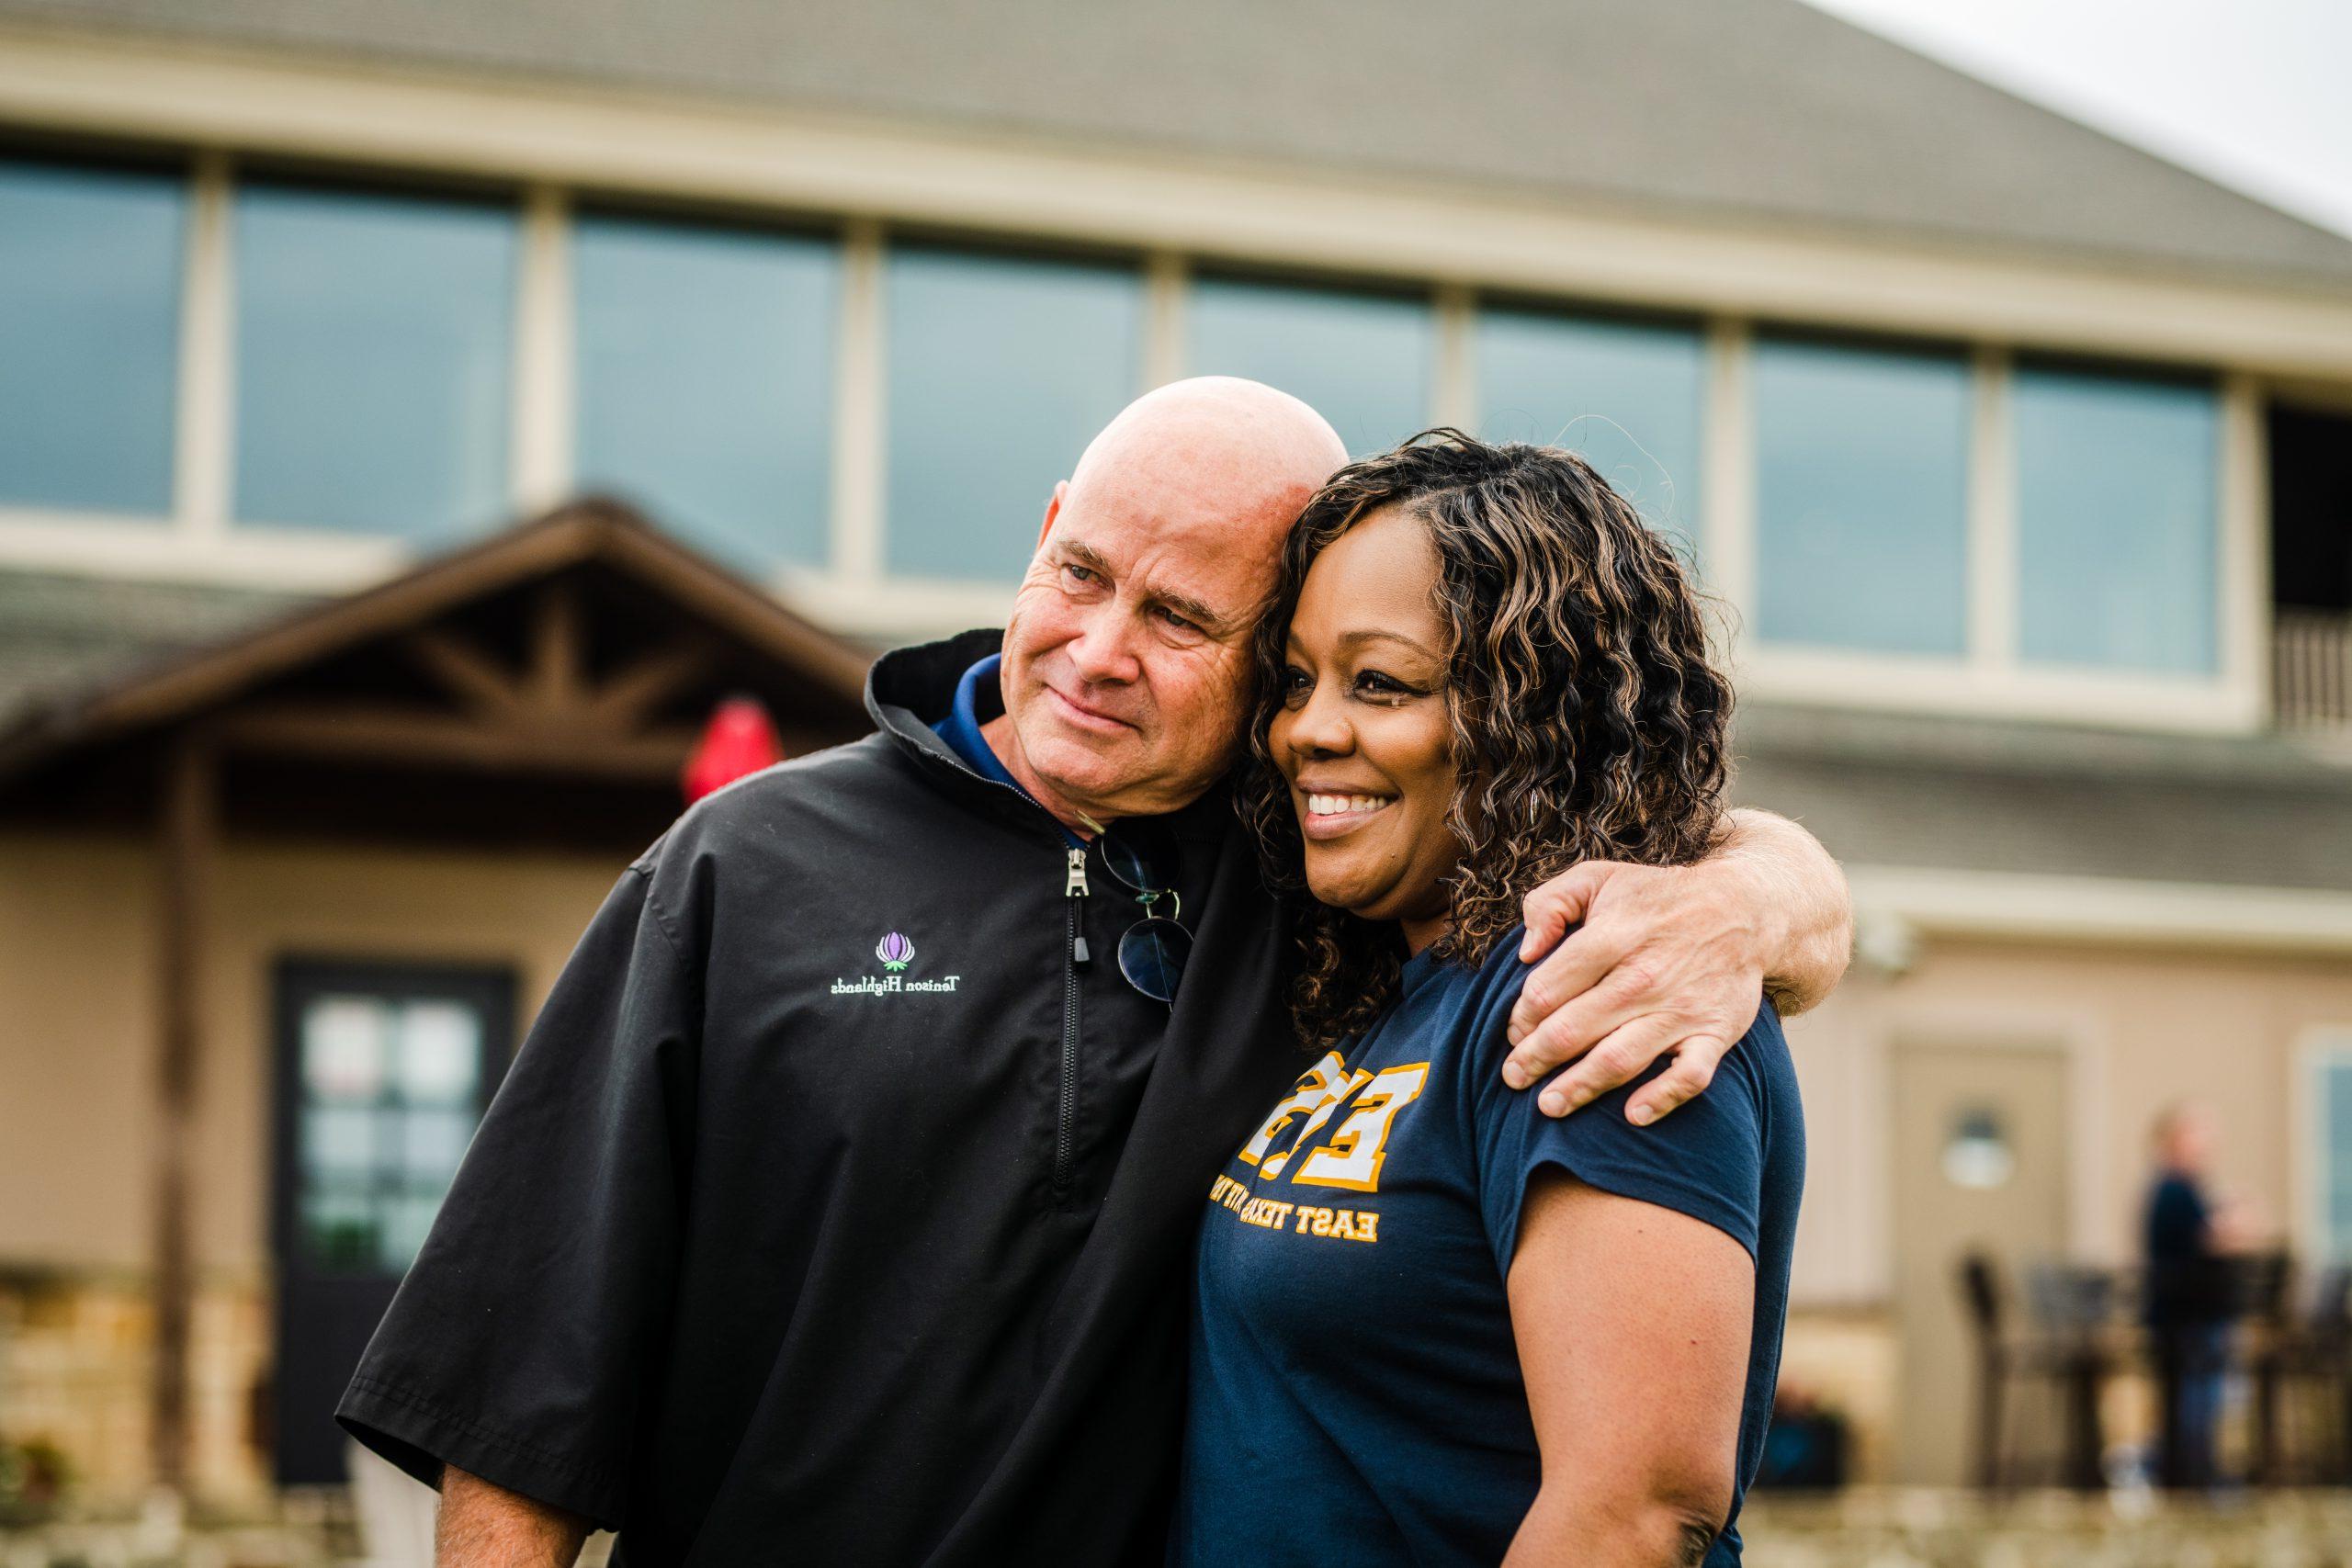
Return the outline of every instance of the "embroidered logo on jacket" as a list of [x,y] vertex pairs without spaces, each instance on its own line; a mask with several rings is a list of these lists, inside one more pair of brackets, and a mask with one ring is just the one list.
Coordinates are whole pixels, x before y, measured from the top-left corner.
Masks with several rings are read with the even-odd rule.
[[929,979],[906,977],[904,974],[915,958],[916,949],[910,939],[895,930],[884,935],[872,950],[885,973],[834,979],[831,987],[831,995],[889,996],[913,992],[956,992],[961,976],[952,975]]

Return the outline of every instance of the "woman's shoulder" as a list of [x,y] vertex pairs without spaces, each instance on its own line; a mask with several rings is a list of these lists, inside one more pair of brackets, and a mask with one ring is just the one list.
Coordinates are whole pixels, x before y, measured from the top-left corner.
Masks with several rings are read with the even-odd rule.
[[1459,956],[1446,961],[1443,982],[1449,992],[1449,1009],[1456,1022],[1455,1032],[1474,1055],[1483,1055],[1502,1041],[1510,1013],[1533,966],[1518,958],[1525,927],[1517,925],[1499,936],[1475,962]]
[[1510,1010],[1533,966],[1518,961],[1519,932],[1513,931],[1506,951],[1490,953],[1478,970],[1479,991],[1496,1009],[1464,1062],[1460,1100],[1479,1160],[1489,1227],[1507,1267],[1527,1181],[1536,1168],[1556,1166],[1592,1188],[1694,1215],[1757,1252],[1778,1126],[1789,1113],[1781,1102],[1794,1092],[1777,1013],[1760,995],[1747,1029],[1721,1062],[1709,1089],[1660,1121],[1638,1126],[1626,1116],[1631,1094],[1673,1064],[1665,1056],[1632,1080],[1563,1118],[1542,1112],[1535,1089],[1511,1090],[1500,1079]]
[[[1507,1034],[1510,1020],[1529,976],[1543,960],[1524,961],[1519,956],[1526,928],[1521,924],[1498,937],[1474,968],[1466,965],[1459,985],[1466,1060],[1498,1070],[1512,1047]],[[1732,1043],[1717,1071],[1717,1083],[1737,1084],[1760,1107],[1796,1091],[1794,1071],[1779,1012],[1768,995],[1760,994],[1746,1029]],[[1621,1092],[1622,1096],[1666,1069],[1671,1059],[1662,1057]]]

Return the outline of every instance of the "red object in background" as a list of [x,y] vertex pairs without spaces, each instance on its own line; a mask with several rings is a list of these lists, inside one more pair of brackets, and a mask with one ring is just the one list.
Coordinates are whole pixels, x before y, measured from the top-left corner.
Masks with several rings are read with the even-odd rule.
[[774,725],[763,705],[753,697],[741,696],[727,698],[717,706],[684,768],[681,781],[686,804],[691,805],[735,780],[783,761],[786,756]]

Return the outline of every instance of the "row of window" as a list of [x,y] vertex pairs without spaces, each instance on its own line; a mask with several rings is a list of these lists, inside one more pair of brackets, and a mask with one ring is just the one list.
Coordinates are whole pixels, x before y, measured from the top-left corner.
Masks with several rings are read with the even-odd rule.
[[[436,539],[502,516],[506,505],[521,222],[512,206],[243,181],[232,204],[233,516],[243,523]],[[569,223],[576,481],[634,495],[684,534],[755,570],[828,558],[842,246],[822,238],[590,211]],[[998,581],[1019,574],[1052,479],[1143,381],[1147,307],[1138,268],[893,244],[883,270],[884,568],[896,577]],[[1752,346],[1754,633],[1768,643],[1957,657],[1968,644],[1975,372],[1961,354],[1855,346],[1764,334]],[[0,161],[0,505],[156,515],[170,511],[187,182],[175,175]],[[2025,661],[2203,673],[2216,667],[2217,413],[2211,387],[2022,366],[2008,381],[2018,657]],[[1706,354],[1697,329],[1487,307],[1474,320],[1470,388],[1483,434],[1578,446],[1657,524],[1686,536],[1697,532]],[[1186,370],[1250,376],[1292,390],[1326,412],[1357,452],[1379,448],[1431,422],[1439,334],[1428,299],[1207,276],[1188,283],[1182,304]]]

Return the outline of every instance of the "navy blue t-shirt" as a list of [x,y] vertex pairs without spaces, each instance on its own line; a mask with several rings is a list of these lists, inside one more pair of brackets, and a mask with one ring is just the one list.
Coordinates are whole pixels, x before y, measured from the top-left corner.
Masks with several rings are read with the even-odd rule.
[[[1542,1471],[1505,1294],[1524,1195],[1535,1170],[1555,1166],[1590,1186],[1693,1215],[1739,1240],[1758,1263],[1749,1368],[1737,1440],[1737,1483],[1743,1494],[1759,1459],[1776,1380],[1805,1151],[1799,1092],[1776,1012],[1766,1003],[1704,1095],[1649,1129],[1625,1122],[1623,1089],[1559,1121],[1500,1081],[1507,1021],[1525,974],[1514,931],[1476,972],[1419,954],[1404,965],[1400,999],[1368,1032],[1310,1068],[1215,1179],[1198,1247],[1183,1471],[1171,1562],[1220,1567],[1243,1561],[1491,1564],[1500,1560],[1537,1495]],[[1738,1535],[1727,1528],[1706,1562],[1737,1563]]]

